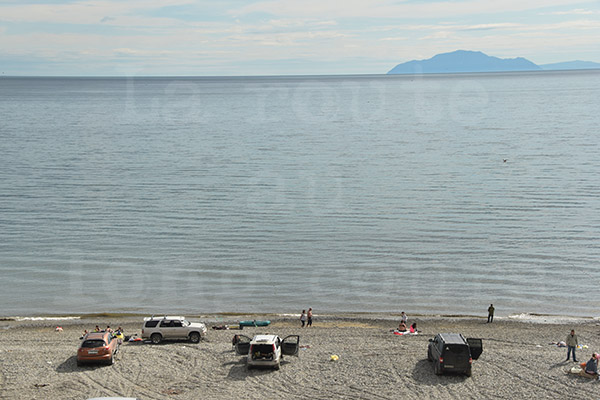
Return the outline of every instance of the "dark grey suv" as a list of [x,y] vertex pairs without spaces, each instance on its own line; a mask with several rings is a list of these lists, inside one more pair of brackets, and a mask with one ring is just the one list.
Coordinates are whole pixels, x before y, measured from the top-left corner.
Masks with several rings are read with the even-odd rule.
[[472,361],[478,359],[483,350],[481,339],[471,338],[465,339],[462,334],[452,333],[439,333],[434,338],[429,340],[427,359],[433,362],[434,371],[436,375],[440,375],[446,372],[451,372],[464,374],[471,377],[472,371]]

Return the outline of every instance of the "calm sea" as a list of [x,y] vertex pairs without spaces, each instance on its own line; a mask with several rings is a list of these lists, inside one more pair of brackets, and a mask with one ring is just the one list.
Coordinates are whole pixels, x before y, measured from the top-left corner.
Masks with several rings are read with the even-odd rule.
[[427,76],[364,76],[213,78],[0,78],[0,316],[101,312],[180,313],[235,312],[296,312],[312,306],[317,313],[346,311],[463,314],[484,314],[492,302],[500,316],[525,312],[597,317],[596,301],[600,280],[600,71]]

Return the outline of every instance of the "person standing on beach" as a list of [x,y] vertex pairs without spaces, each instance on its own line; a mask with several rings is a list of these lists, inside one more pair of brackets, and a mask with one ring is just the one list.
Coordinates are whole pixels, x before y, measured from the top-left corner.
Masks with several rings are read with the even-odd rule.
[[307,314],[307,327],[308,327],[312,326],[312,319],[313,315],[312,308],[309,308]]
[[565,341],[568,349],[566,362],[567,361],[569,361],[570,355],[572,351],[573,356],[573,360],[574,362],[578,362],[576,358],[576,353],[575,351],[578,344],[578,340],[574,330],[571,330],[570,334],[567,337]]
[[401,314],[401,322],[405,324],[406,326],[408,318],[404,311],[402,311]]
[[300,318],[301,323],[301,327],[305,327],[306,319],[307,321],[306,311],[304,310],[303,309]]
[[492,323],[493,321],[494,313],[495,309],[492,304],[491,303],[488,309],[488,316],[487,323]]

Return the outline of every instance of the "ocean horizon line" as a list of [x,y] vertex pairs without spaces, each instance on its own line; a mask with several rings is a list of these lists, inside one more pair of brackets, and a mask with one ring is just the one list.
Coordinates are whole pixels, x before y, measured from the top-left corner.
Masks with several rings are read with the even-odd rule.
[[167,79],[171,78],[184,79],[214,79],[235,78],[239,79],[284,78],[297,78],[301,79],[322,77],[327,78],[362,77],[366,78],[383,77],[394,79],[401,77],[428,76],[454,76],[477,75],[502,75],[533,74],[574,73],[584,73],[596,71],[600,72],[600,68],[583,68],[579,69],[541,70],[505,71],[484,71],[462,72],[444,72],[424,73],[420,72],[399,74],[377,73],[317,74],[281,74],[249,75],[138,75],[134,74],[126,75],[9,75],[1,74],[0,78],[53,78],[64,79],[68,78],[77,79],[126,79],[133,78],[156,79]]

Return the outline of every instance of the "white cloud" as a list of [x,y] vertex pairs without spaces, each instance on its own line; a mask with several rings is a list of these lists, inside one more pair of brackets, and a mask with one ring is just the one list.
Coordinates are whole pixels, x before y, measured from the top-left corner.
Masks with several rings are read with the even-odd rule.
[[587,10],[583,9],[572,9],[574,10],[562,11],[558,11],[549,13],[541,14],[544,15],[589,15],[598,14],[598,12],[596,11]]
[[[119,18],[128,17],[150,10],[172,5],[184,5],[193,3],[193,0],[147,0],[114,1],[104,0],[102,1],[82,1],[64,4],[38,4],[0,5],[0,19],[9,22],[52,23],[85,24],[94,24],[102,22],[111,23]],[[163,18],[144,18],[149,23]]]
[[[35,23],[36,28],[24,34],[0,27],[0,54],[18,54],[43,57],[54,60],[66,59],[85,65],[96,63],[110,64],[116,58],[120,66],[129,61],[137,67],[149,66],[177,71],[181,65],[226,66],[232,71],[247,63],[271,64],[276,68],[285,68],[285,60],[300,60],[306,64],[321,65],[324,59],[354,69],[356,73],[385,72],[374,68],[418,58],[429,58],[438,53],[459,49],[478,50],[501,57],[531,56],[537,54],[564,51],[588,51],[578,58],[594,53],[590,59],[599,61],[600,21],[580,6],[589,0],[498,0],[494,2],[479,0],[438,1],[433,3],[385,0],[349,0],[343,4],[329,0],[276,0],[255,1],[229,13],[240,17],[236,20],[226,18],[219,21],[192,21],[156,16],[158,8],[169,5],[199,4],[190,0],[136,0],[124,2],[113,0],[91,0],[62,5],[0,5],[0,21]],[[55,27],[60,24],[84,24],[89,26],[85,33],[51,33],[43,31],[45,21]],[[544,18],[537,8],[564,5],[566,10],[552,13],[565,16],[560,23],[551,23],[556,17]],[[499,13],[510,9],[518,14]],[[392,17],[411,24],[397,23]],[[228,15],[224,8],[219,15]],[[223,73],[219,68],[213,74]],[[437,23],[435,17],[444,18]]]
[[318,15],[324,18],[401,18],[405,19],[414,18],[432,18],[461,16],[483,14],[490,14],[507,11],[515,12],[548,8],[549,7],[580,5],[584,3],[594,3],[595,0],[497,0],[493,1],[477,0],[449,1],[440,1],[433,3],[413,2],[405,1],[401,2],[389,0],[348,0],[341,2],[334,0],[265,0],[251,3],[236,10],[231,10],[230,14],[238,16],[254,13],[264,13],[281,16],[294,16],[301,17]]

